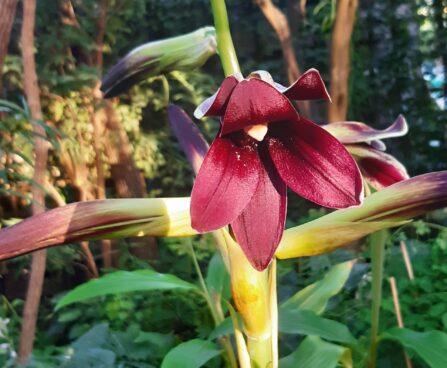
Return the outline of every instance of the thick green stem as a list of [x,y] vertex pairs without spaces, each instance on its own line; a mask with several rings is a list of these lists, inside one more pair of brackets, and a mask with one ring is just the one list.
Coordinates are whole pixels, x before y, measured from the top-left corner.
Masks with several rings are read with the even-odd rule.
[[232,74],[240,73],[240,69],[233,43],[230,31],[226,7],[224,0],[211,0],[211,3],[215,26],[216,30],[218,50],[222,65],[224,70],[225,76],[234,75]]
[[371,237],[372,276],[372,296],[371,319],[371,337],[368,362],[368,368],[375,368],[377,357],[377,351],[379,327],[380,315],[380,308],[382,297],[382,292],[383,274],[384,264],[385,246],[387,235],[386,229],[375,233]]

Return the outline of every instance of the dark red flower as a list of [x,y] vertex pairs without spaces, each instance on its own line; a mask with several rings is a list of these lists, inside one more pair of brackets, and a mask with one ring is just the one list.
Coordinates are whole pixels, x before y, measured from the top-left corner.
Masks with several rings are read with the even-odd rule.
[[271,260],[281,239],[285,224],[288,187],[301,196],[320,205],[333,208],[342,208],[359,205],[363,199],[362,179],[356,163],[340,142],[319,126],[299,116],[289,99],[330,99],[318,72],[312,68],[288,88],[275,84],[267,72],[257,72],[244,79],[239,76],[230,76],[225,79],[217,93],[202,103],[195,112],[195,117],[216,116],[221,117],[221,129],[211,146],[197,176],[192,193],[191,206],[192,227],[200,232],[208,232],[230,224],[235,237],[253,266],[259,270],[265,269]]
[[395,158],[391,155],[384,152],[386,147],[381,139],[404,136],[408,131],[408,126],[404,117],[400,114],[391,126],[383,130],[377,130],[361,122],[347,121],[333,123],[322,126],[340,141],[352,155],[358,164],[364,179],[365,183],[377,190],[380,190],[390,185],[409,178],[406,168]]

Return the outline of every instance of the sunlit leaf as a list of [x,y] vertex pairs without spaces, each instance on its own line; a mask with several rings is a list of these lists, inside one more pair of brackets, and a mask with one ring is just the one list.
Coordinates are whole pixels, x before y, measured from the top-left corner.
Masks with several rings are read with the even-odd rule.
[[330,298],[338,293],[342,288],[346,282],[352,269],[353,263],[352,261],[348,261],[335,266],[325,275],[323,279],[316,282],[304,288],[282,304],[282,308],[310,310],[318,314],[323,313]]
[[199,290],[196,286],[180,279],[173,275],[167,274],[163,274],[150,270],[138,270],[136,271],[120,271],[108,274],[98,279],[91,280],[86,283],[79,286],[65,295],[57,304],[56,309],[59,309],[67,305],[97,297],[109,295],[139,291],[166,290],[176,289],[195,290]]

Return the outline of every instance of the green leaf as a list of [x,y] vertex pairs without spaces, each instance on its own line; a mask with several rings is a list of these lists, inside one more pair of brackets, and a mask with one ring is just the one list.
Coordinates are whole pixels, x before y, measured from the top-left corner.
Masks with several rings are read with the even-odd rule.
[[338,345],[333,344],[322,340],[316,336],[309,336],[303,340],[303,341],[295,352],[290,355],[283,358],[279,361],[279,368],[293,368],[297,367],[314,368],[332,368],[337,366],[339,361],[343,360],[344,361],[349,360],[351,355],[350,350]]
[[207,362],[221,353],[221,352],[215,344],[209,341],[198,339],[194,339],[179,345],[172,349],[165,357],[160,368],[198,368],[202,366]]
[[222,258],[217,252],[212,258],[209,265],[206,277],[206,284],[208,289],[212,294],[219,295],[225,299],[230,299],[230,278],[227,270]]
[[234,333],[234,328],[233,323],[231,317],[227,317],[214,329],[208,337],[209,340],[212,340],[224,335],[230,335]]
[[330,272],[327,272],[323,279],[308,286],[301,290],[285,302],[282,304],[282,308],[310,310],[318,314],[323,313],[330,298],[338,293],[342,288],[346,282],[352,269],[353,263],[351,260],[337,265],[331,268]]
[[199,289],[194,285],[184,281],[173,275],[167,274],[163,274],[150,270],[138,270],[136,271],[120,271],[108,274],[98,279],[92,280],[75,288],[75,289],[68,293],[60,300],[56,306],[56,310],[73,303],[101,296],[138,291],[164,290],[179,289]]
[[345,325],[338,322],[320,317],[311,311],[301,310],[293,310],[281,308],[279,312],[279,331],[283,333],[307,335],[315,335],[331,341],[343,343],[351,346],[356,344],[356,340]]
[[443,368],[447,367],[447,356],[446,352],[447,344],[447,334],[440,331],[418,332],[408,329],[395,327],[383,333],[380,337],[380,339],[389,339],[397,341],[407,348],[414,350],[431,368]]

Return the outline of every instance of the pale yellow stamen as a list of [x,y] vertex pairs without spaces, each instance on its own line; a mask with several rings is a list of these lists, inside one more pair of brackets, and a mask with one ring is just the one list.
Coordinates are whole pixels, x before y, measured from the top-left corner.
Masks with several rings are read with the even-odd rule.
[[258,141],[262,141],[264,138],[268,130],[267,124],[266,123],[264,124],[259,124],[251,125],[245,128],[244,129],[245,133],[246,133],[253,138]]

